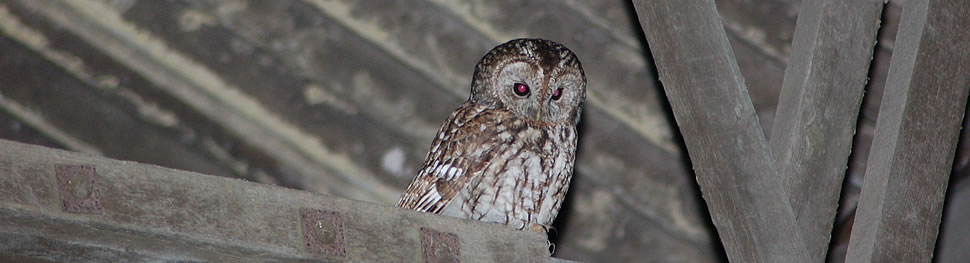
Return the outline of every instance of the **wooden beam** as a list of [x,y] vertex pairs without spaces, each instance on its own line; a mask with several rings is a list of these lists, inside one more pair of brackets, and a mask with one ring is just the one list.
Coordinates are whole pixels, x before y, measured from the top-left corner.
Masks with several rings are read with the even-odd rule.
[[550,260],[546,237],[533,232],[512,230],[504,226],[457,219],[364,202],[319,195],[267,185],[111,159],[0,140],[0,241],[0,262],[38,261],[94,262],[145,261],[234,262],[263,261],[283,262],[330,261],[365,262],[427,262],[430,252],[439,262],[456,255],[463,262],[544,262]]
[[848,250],[846,262],[931,262],[941,217],[945,193],[970,86],[970,33],[970,6],[965,1],[927,0],[905,2],[890,67],[887,85],[876,124],[875,135]]
[[802,2],[794,37],[792,54],[785,75],[769,143],[774,160],[774,167],[782,178],[802,238],[813,262],[823,262],[827,252],[844,176],[863,95],[884,4],[883,0],[807,0]]
[[319,138],[269,110],[257,99],[229,83],[217,73],[183,54],[173,51],[169,44],[127,22],[122,14],[108,4],[97,1],[68,0],[64,1],[11,1],[11,5],[17,5],[56,24],[88,44],[97,46],[111,58],[139,75],[168,95],[178,99],[214,123],[226,128],[233,136],[242,138],[255,148],[277,158],[279,162],[310,182],[315,176],[327,179],[314,182],[308,188],[324,191],[355,199],[387,203],[393,203],[400,192],[381,180],[370,170],[364,168],[320,142]]
[[656,63],[661,81],[686,144],[696,176],[729,260],[733,262],[808,262],[809,258],[795,226],[795,220],[780,180],[774,171],[769,149],[713,0],[656,1],[634,0],[634,5]]

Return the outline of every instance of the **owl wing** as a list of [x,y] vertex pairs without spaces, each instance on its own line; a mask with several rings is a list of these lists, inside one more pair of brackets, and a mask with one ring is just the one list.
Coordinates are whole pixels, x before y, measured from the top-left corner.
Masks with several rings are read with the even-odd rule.
[[442,126],[434,140],[430,151],[422,168],[402,196],[397,206],[424,212],[439,213],[474,177],[479,176],[484,168],[496,151],[500,147],[502,138],[493,134],[494,126],[501,122],[501,118],[495,115],[500,114],[489,110],[484,106],[479,106],[466,102],[454,112]]

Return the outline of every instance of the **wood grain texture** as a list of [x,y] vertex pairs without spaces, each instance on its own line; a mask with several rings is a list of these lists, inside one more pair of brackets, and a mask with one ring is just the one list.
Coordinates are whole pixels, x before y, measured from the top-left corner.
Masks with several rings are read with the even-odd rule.
[[812,261],[819,262],[825,259],[848,161],[865,87],[884,3],[880,0],[807,0],[802,3],[794,38],[793,49],[786,72],[769,142],[776,170],[783,179],[785,190],[796,218],[800,234],[808,249]]
[[[0,235],[5,245],[0,247],[0,260],[25,259],[36,261],[105,262],[134,261],[242,262],[253,261],[288,262],[348,262],[421,261],[421,228],[453,234],[459,241],[461,262],[547,262],[549,258],[545,237],[534,232],[510,230],[504,226],[430,215],[393,207],[319,195],[261,184],[70,152],[0,140],[0,192],[4,197],[0,202]],[[97,214],[78,214],[61,211],[61,195],[57,194],[55,168],[64,165],[81,165],[97,172],[98,180],[91,186],[98,191],[103,208]],[[316,255],[307,247],[301,214],[307,210],[319,210],[341,217],[342,255]]]
[[672,2],[634,1],[641,25],[657,64],[659,74],[693,164],[693,168],[729,260],[736,262],[810,262],[795,224],[795,219],[784,192],[780,178],[776,176],[767,144],[713,1],[697,0]]
[[970,86],[970,50],[965,48],[970,41],[970,6],[960,1],[907,1],[904,6],[885,93],[881,106],[859,206],[848,249],[847,262],[930,262],[933,256],[947,184]]

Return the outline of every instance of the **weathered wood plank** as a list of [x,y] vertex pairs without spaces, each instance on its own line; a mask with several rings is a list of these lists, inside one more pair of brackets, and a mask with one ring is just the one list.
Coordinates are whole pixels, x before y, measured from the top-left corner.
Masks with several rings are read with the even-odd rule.
[[[258,100],[272,114],[284,117],[292,125],[319,140],[332,154],[343,155],[359,168],[392,185],[407,185],[424,159],[428,146],[442,119],[461,102],[458,98],[435,88],[435,84],[386,55],[379,49],[367,43],[310,7],[295,1],[171,1],[140,1],[124,10],[122,15],[127,22],[163,40],[171,48],[212,70],[239,91]],[[205,24],[192,26],[185,17],[199,17]],[[218,12],[234,5],[249,4],[249,8]],[[386,156],[395,156],[393,161],[385,161]],[[178,30],[173,30],[173,25],[179,25]]]
[[[9,90],[9,95],[34,93],[40,96],[19,96],[0,101],[0,107],[41,132],[43,136],[64,145],[65,149],[148,163],[209,174],[239,178],[295,188],[308,188],[305,179],[295,176],[291,168],[274,156],[261,152],[226,127],[219,126],[175,97],[160,91],[160,88],[121,62],[113,59],[101,49],[110,46],[92,45],[55,22],[12,1],[0,3],[0,27],[4,36],[15,42],[1,48],[9,55],[0,57],[0,67],[9,68],[0,72],[4,84],[0,90]],[[62,89],[76,89],[70,93],[82,93],[57,101]],[[96,108],[109,113],[95,113],[92,117],[82,116],[89,108]],[[147,140],[154,147],[131,147],[131,145],[146,145]],[[222,170],[207,168],[222,165]],[[52,91],[55,96],[42,96]],[[18,140],[7,136],[1,138]]]
[[[13,85],[0,85],[0,107],[6,111],[41,127],[45,133],[74,150],[116,157],[123,157],[129,160],[164,164],[173,168],[194,170],[222,176],[232,176],[236,174],[232,168],[215,161],[212,157],[201,154],[191,145],[180,144],[175,136],[170,136],[171,130],[158,129],[154,123],[148,121],[137,106],[125,102],[115,94],[107,94],[93,83],[86,83],[82,78],[79,66],[69,68],[50,62],[12,39],[0,36],[0,50],[4,50],[4,55],[0,57],[0,83],[17,83]],[[55,47],[47,46],[42,52],[48,52]],[[159,156],[179,156],[179,158],[159,158]],[[97,149],[90,144],[105,145]],[[117,65],[99,64],[105,68]],[[69,60],[62,52],[62,60]],[[141,146],[133,149],[132,144]],[[67,135],[63,131],[73,131]],[[139,80],[128,79],[134,83]]]
[[827,250],[852,143],[877,34],[883,5],[883,0],[807,0],[802,2],[794,37],[793,50],[786,72],[769,142],[776,170],[782,178],[802,238],[813,262],[824,261]]
[[[549,258],[545,236],[530,231],[515,231],[504,226],[432,215],[398,208],[318,195],[283,188],[135,163],[114,160],[0,140],[0,205],[0,235],[4,241],[0,249],[0,259],[25,259],[83,262],[153,261],[224,262],[244,262],[257,261],[290,262],[326,261],[331,262],[423,262],[422,228],[447,233],[455,238],[457,252],[462,262],[548,262]],[[440,247],[435,253],[454,252]],[[316,232],[313,227],[326,228]]]
[[[362,168],[345,156],[333,152],[317,139],[270,112],[254,98],[242,92],[209,69],[177,52],[173,52],[165,43],[127,23],[117,11],[100,2],[68,1],[17,1],[20,5],[61,25],[87,43],[101,47],[107,55],[130,68],[170,95],[176,97],[214,122],[224,127],[236,136],[243,137],[256,148],[275,157],[292,172],[298,173],[315,190],[335,193],[360,200],[390,202],[398,197],[399,191],[378,180],[370,171]],[[328,177],[313,176],[322,174]]]
[[713,1],[696,0],[674,2],[652,1],[634,1],[641,25],[657,64],[660,77],[689,152],[697,179],[706,200],[729,260],[736,262],[809,262],[806,251],[798,235],[794,216],[783,191],[780,178],[775,175],[768,146],[759,124],[719,16]]
[[847,255],[847,262],[929,262],[932,258],[941,217],[945,193],[970,86],[970,49],[965,48],[970,39],[970,6],[963,1],[906,1],[896,41],[886,88],[876,125],[875,135]]

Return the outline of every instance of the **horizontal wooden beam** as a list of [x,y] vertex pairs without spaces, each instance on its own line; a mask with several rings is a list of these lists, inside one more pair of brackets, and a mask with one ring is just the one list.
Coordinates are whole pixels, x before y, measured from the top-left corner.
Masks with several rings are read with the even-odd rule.
[[885,94],[882,99],[854,225],[845,262],[930,262],[933,255],[941,218],[944,198],[970,87],[970,49],[966,48],[970,40],[970,6],[965,1],[926,0],[905,2],[889,70]]
[[445,262],[457,258],[464,262],[550,262],[547,237],[533,232],[512,230],[504,226],[426,214],[393,207],[320,195],[235,179],[230,179],[111,159],[0,140],[0,241],[0,261],[44,260],[75,262],[163,261],[216,262],[272,261],[277,262],[302,262],[310,260],[361,262]]

